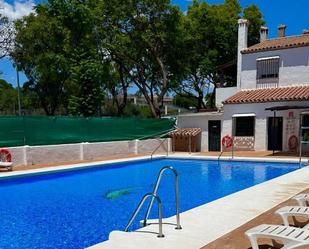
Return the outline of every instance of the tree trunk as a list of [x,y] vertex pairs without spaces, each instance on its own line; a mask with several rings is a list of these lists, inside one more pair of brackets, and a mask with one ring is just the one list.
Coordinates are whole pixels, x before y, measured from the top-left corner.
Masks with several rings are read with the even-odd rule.
[[121,81],[122,90],[123,92],[123,96],[121,104],[118,107],[118,115],[120,116],[124,115],[124,110],[127,104],[128,90],[128,86],[130,85],[126,82],[125,81],[123,72],[123,68],[124,67],[120,66],[119,73]]

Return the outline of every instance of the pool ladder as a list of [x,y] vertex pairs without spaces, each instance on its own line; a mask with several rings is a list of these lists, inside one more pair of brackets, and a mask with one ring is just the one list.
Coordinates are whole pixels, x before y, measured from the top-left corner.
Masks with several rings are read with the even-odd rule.
[[166,166],[162,168],[161,169],[159,173],[152,193],[148,193],[144,195],[138,205],[128,223],[126,227],[125,228],[125,232],[128,232],[129,227],[131,226],[133,222],[143,205],[146,200],[150,197],[151,197],[151,199],[146,212],[145,217],[143,221],[143,225],[144,227],[148,225],[147,222],[154,200],[156,200],[158,204],[159,227],[159,232],[157,237],[161,238],[165,236],[164,235],[162,229],[162,204],[161,200],[157,195],[157,191],[159,187],[161,181],[162,175],[163,175],[165,171],[169,170],[174,173],[175,179],[175,195],[176,217],[176,224],[177,222],[175,229],[179,230],[183,228],[181,227],[180,223],[179,204],[179,199],[178,178],[178,174],[176,170],[172,167],[170,166]]

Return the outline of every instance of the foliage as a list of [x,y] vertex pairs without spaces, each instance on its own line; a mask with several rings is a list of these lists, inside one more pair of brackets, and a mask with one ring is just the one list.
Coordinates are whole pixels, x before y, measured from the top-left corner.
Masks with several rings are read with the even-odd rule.
[[105,2],[104,9],[101,14],[103,18],[103,27],[105,31],[104,39],[102,39],[103,45],[111,59],[116,63],[122,67],[130,79],[142,93],[146,100],[154,117],[160,116],[160,106],[163,98],[173,83],[174,70],[177,70],[175,56],[179,48],[176,43],[180,40],[178,29],[181,14],[177,7],[171,6],[168,0],[150,0],[128,1],[111,0]]
[[[257,6],[251,5],[242,10],[238,0],[226,0],[221,4],[194,1],[185,15],[167,0],[50,0],[37,6],[34,13],[16,22],[16,31],[15,48],[11,55],[20,70],[24,71],[29,80],[23,90],[28,98],[24,105],[35,108],[37,99],[47,115],[52,115],[64,109],[67,114],[81,116],[115,115],[120,116],[152,116],[157,117],[161,116],[163,97],[173,90],[177,92],[175,100],[180,106],[189,107],[193,105],[198,109],[213,107],[215,90],[218,83],[228,86],[235,84],[237,71],[229,67],[235,65],[237,54],[237,20],[242,15],[250,20],[249,43],[252,44],[258,41],[260,26],[264,24],[262,15]],[[128,103],[128,89],[134,85],[145,99],[148,107],[135,106]],[[2,19],[1,23],[6,23],[8,19]]]
[[[148,118],[152,118],[153,116],[150,108],[146,105],[136,105],[132,103],[128,103],[125,108],[123,112],[123,115],[127,117],[131,117]],[[105,105],[103,106],[105,107],[103,113],[108,116],[118,116],[118,111],[117,107],[113,101],[106,101]]]
[[7,57],[12,50],[14,45],[14,38],[15,32],[13,23],[7,18],[0,15],[0,59],[5,57],[6,55]]
[[13,87],[13,86],[2,79],[0,79],[0,110],[1,114],[15,114],[17,109],[17,92]]
[[249,22],[249,27],[248,34],[249,32],[248,39],[248,46],[251,46],[255,44],[259,43],[260,37],[260,30],[261,26],[265,25],[265,21],[263,20],[263,16],[259,9],[256,5],[252,4],[254,5],[250,5],[245,8],[243,14],[244,18],[248,20]]
[[60,22],[55,18],[48,16],[44,7],[40,6],[36,9],[37,15],[31,14],[16,23],[16,28],[17,32],[15,49],[12,56],[19,68],[23,70],[29,80],[27,87],[35,92],[39,97],[42,107],[47,115],[53,115],[60,104],[64,93],[63,90],[65,82],[69,76],[69,70],[67,60],[67,54],[63,45],[66,39],[66,30],[62,27]]
[[197,99],[191,94],[187,94],[182,95],[180,94],[176,94],[173,100],[173,104],[179,107],[182,107],[188,109],[192,108],[197,106]]
[[[233,74],[228,74],[225,69],[228,64],[232,65],[236,63],[237,51],[237,22],[240,17],[242,11],[238,0],[227,0],[222,4],[215,4],[211,5],[205,2],[201,3],[197,1],[193,1],[193,5],[189,7],[187,14],[183,19],[183,33],[185,58],[183,62],[183,73],[180,86],[175,90],[179,93],[184,94],[193,94],[197,100],[197,109],[206,108],[205,97],[213,86],[214,92],[210,101],[214,105],[215,86],[219,83],[222,85],[233,85],[236,81],[236,69]],[[252,40],[256,40],[259,36],[256,31],[255,27],[263,23],[259,10],[255,7],[251,6],[245,9],[246,16],[249,17],[253,27],[251,31]]]

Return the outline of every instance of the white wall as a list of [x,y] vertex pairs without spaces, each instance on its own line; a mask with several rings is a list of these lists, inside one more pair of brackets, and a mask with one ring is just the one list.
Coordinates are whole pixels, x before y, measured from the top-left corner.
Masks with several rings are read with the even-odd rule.
[[89,143],[69,144],[34,146],[30,146],[12,147],[8,149],[11,151],[13,164],[15,166],[25,165],[46,164],[65,162],[72,161],[104,159],[104,157],[113,156],[119,156],[136,154],[137,155],[151,154],[156,149],[155,154],[165,153],[171,149],[171,138],[166,139],[153,139],[143,140],[123,141],[107,142]]
[[233,95],[236,94],[237,90],[237,87],[227,87],[223,88],[217,88],[216,91],[216,105],[219,109],[220,108],[223,106],[222,102]]
[[[182,115],[178,116],[177,121],[177,126],[180,128],[200,128],[202,129],[201,140],[201,151],[208,151],[208,121],[211,120],[222,120],[223,116],[223,113],[219,113],[215,112],[213,113],[200,113],[188,115]],[[222,123],[221,121],[221,125],[222,127]]]
[[[268,117],[273,117],[273,112],[269,111],[265,111],[265,108],[276,106],[297,105],[304,105],[306,102],[270,102],[268,103],[240,104],[230,104],[224,106],[224,111],[222,132],[222,136],[228,135],[232,135],[232,118],[233,114],[238,114],[255,113],[256,117],[255,128],[255,144],[254,149],[257,151],[263,151],[267,150],[267,143],[268,135],[267,133]],[[293,134],[287,134],[286,129],[289,112],[293,112],[295,119],[295,129],[294,133],[298,138],[299,132],[299,113],[305,110],[288,110],[284,111],[277,111],[276,116],[279,117],[283,117],[283,150],[288,152],[288,139]]]
[[240,81],[241,89],[249,89],[256,88],[256,60],[259,58],[275,56],[280,56],[279,82],[279,86],[286,86],[300,84],[309,84],[309,46],[307,47],[303,47],[262,52],[246,54],[242,54],[242,65],[241,70]]
[[[241,52],[243,49],[247,48],[248,44],[248,26],[249,22],[245,19],[239,19],[238,22],[238,41],[237,60],[237,72],[241,71],[242,59],[243,58]],[[241,78],[239,73],[237,73],[237,88],[240,89]]]

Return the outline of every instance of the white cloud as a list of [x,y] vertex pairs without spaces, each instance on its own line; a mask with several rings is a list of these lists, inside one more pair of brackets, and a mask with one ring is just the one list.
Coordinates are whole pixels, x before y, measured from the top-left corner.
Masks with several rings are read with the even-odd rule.
[[0,14],[7,17],[12,20],[18,19],[29,14],[35,10],[33,8],[35,5],[33,1],[34,0],[27,0],[23,1],[19,0],[15,0],[14,3],[11,4],[3,0],[0,0]]

